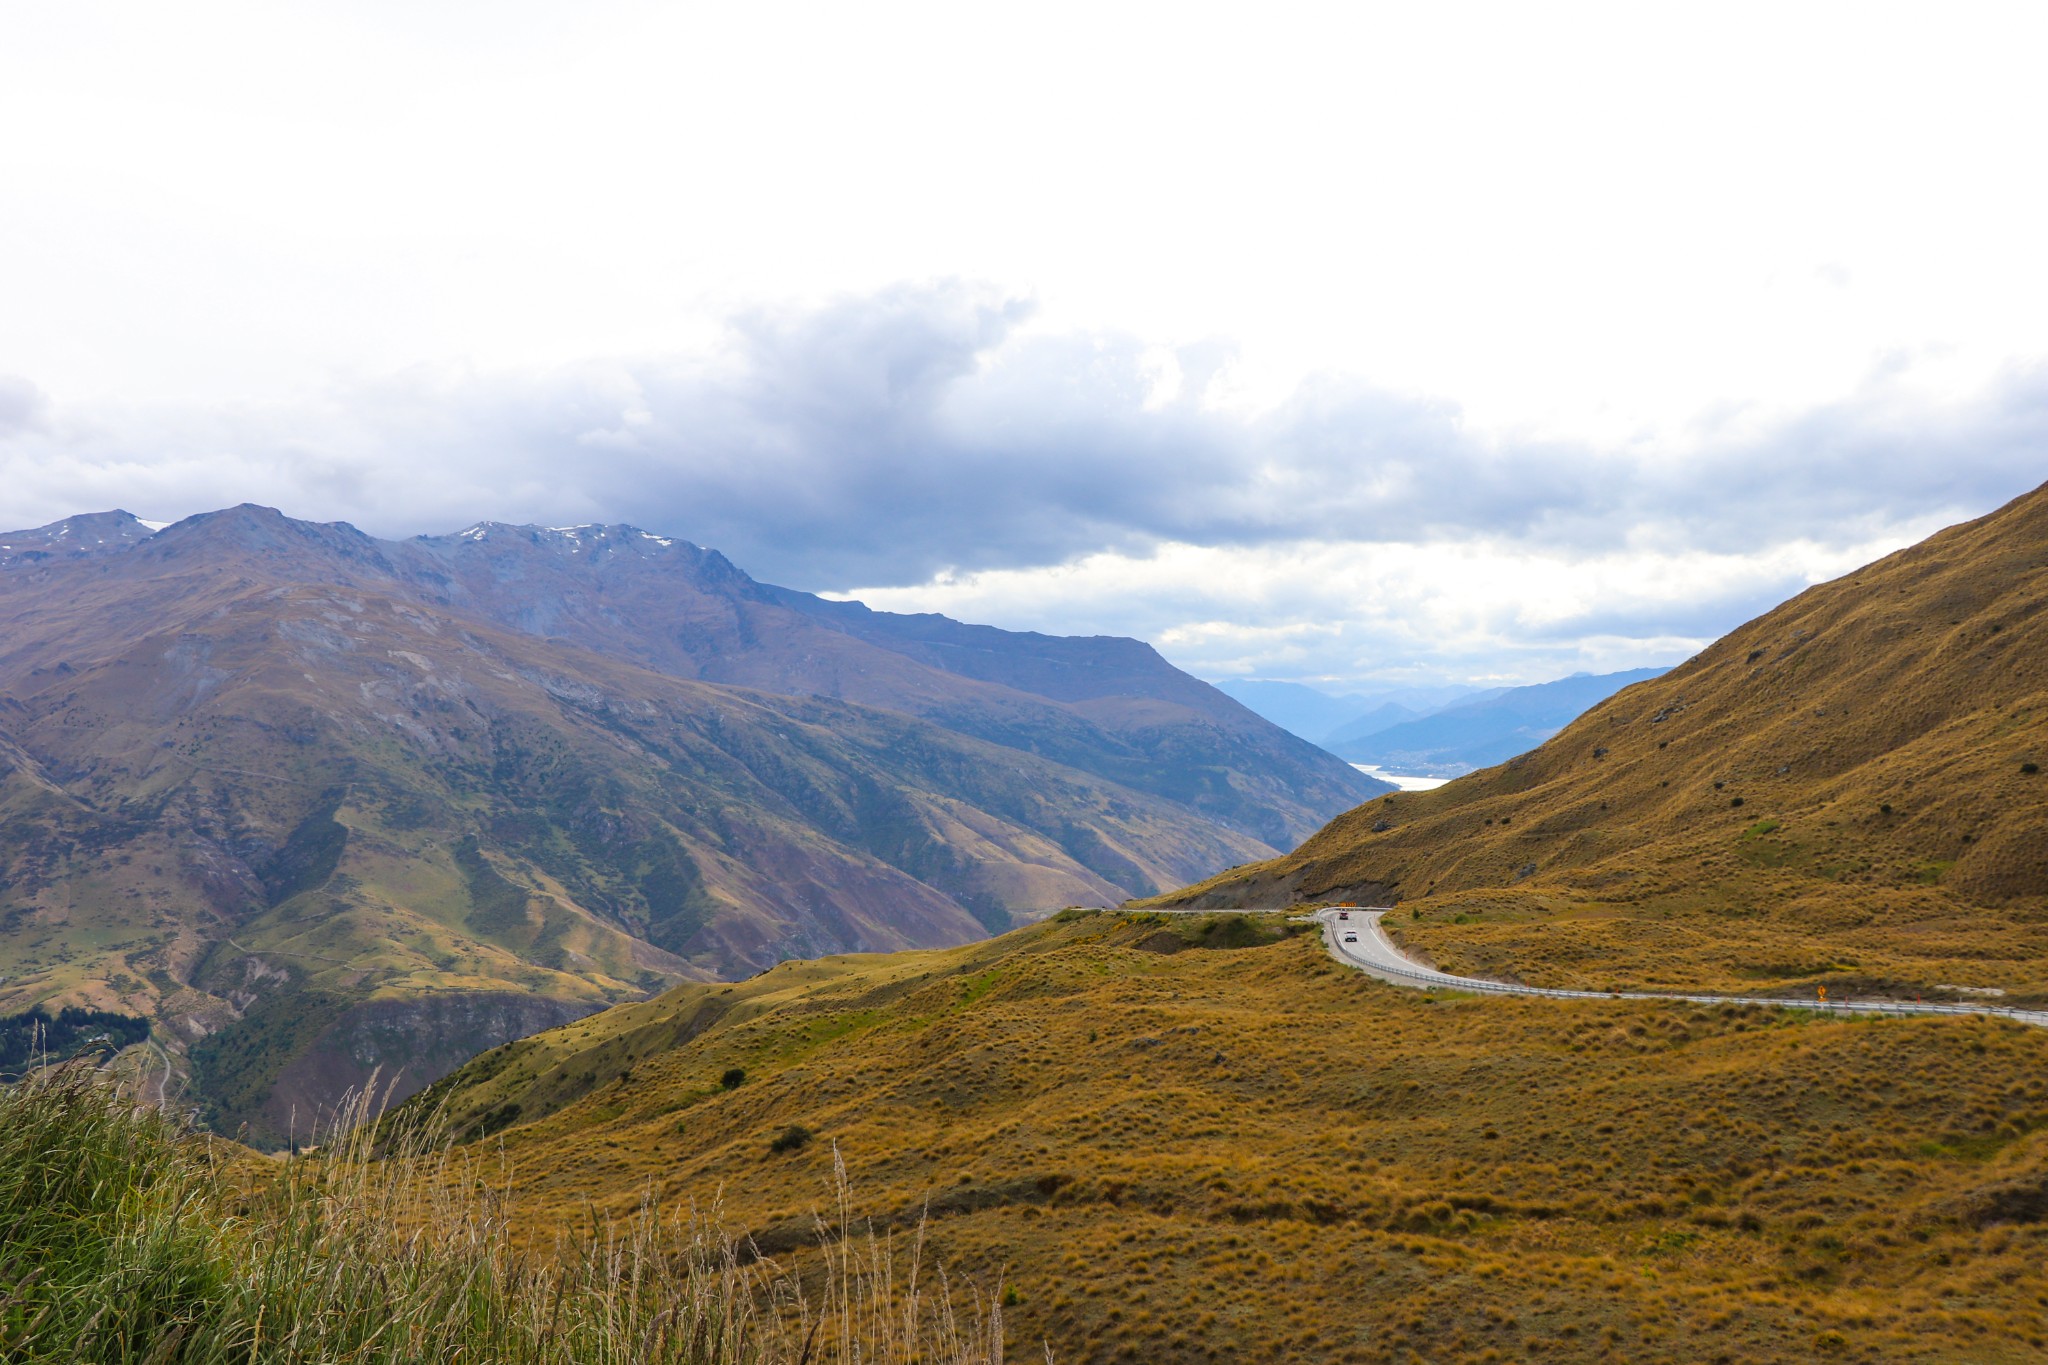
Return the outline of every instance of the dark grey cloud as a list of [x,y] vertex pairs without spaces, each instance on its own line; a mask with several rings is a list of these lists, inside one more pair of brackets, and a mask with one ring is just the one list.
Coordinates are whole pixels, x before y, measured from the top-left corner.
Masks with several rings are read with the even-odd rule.
[[47,398],[37,386],[19,377],[0,374],[0,439],[30,430],[41,425],[47,408]]
[[1132,336],[1034,330],[1026,304],[963,284],[899,288],[806,311],[755,311],[731,319],[726,348],[710,358],[623,360],[534,375],[409,371],[292,406],[230,412],[64,411],[27,386],[0,380],[0,515],[21,522],[117,503],[147,515],[177,515],[254,497],[306,516],[347,518],[383,534],[449,530],[473,520],[626,521],[719,547],[756,575],[815,589],[917,583],[940,571],[1048,565],[1101,549],[1140,553],[1164,541],[1252,547],[1305,540],[1405,542],[1486,538],[1589,553],[1630,544],[1744,554],[1797,538],[1861,544],[1912,518],[1977,514],[2048,477],[2048,372],[2020,371],[1968,402],[1913,402],[1886,372],[1844,400],[1766,425],[1726,412],[1691,433],[1687,450],[1660,455],[1476,436],[1452,403],[1387,392],[1355,378],[1320,377],[1256,416],[1209,404],[1205,379],[1230,357],[1216,345],[1177,352],[1179,389],[1162,390],[1158,355]]

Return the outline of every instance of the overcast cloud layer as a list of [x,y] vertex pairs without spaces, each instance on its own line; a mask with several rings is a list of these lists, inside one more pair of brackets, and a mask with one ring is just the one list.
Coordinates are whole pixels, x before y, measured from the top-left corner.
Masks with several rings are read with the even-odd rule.
[[723,549],[757,578],[1050,631],[1139,633],[1201,672],[1306,677],[1530,676],[1673,660],[1805,583],[2000,503],[2040,480],[2048,439],[2048,373],[2021,371],[1962,401],[1917,397],[1908,368],[1877,372],[1851,397],[1789,418],[1757,422],[1728,410],[1670,440],[1634,450],[1472,433],[1453,402],[1385,392],[1354,376],[1315,377],[1283,402],[1251,411],[1228,401],[1231,354],[1222,345],[1163,350],[1126,335],[1032,329],[1029,303],[958,283],[887,291],[803,312],[752,312],[733,318],[720,344],[688,357],[625,359],[528,374],[414,369],[296,403],[235,409],[64,407],[18,376],[0,380],[0,507],[14,526],[115,505],[161,519],[250,499],[392,535],[451,530],[474,521],[625,521]]
[[2048,9],[2014,0],[1913,7],[1738,0],[1697,8],[1594,0],[1442,6],[1321,0],[1213,7],[1173,0],[1035,0],[1030,4],[456,0],[298,5],[255,0],[0,5],[0,526],[118,505],[157,519],[249,500],[391,536],[505,521],[626,521],[719,547],[758,577],[1011,626],[1142,635],[1194,672],[1343,681],[1522,680],[1671,661],[1805,585],[1995,505],[2048,477],[2048,179],[2033,172],[2048,119]]

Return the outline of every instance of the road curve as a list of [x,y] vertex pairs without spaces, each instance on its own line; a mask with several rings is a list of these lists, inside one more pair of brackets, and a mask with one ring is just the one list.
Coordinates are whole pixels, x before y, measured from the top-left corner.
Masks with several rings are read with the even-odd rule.
[[164,1068],[159,1081],[159,1092],[157,1106],[159,1110],[167,1110],[167,1084],[173,1073],[173,1069],[170,1054],[152,1038],[144,1040]]
[[[1917,1015],[1922,1014],[1995,1016],[2048,1028],[2048,1013],[1987,1005],[1906,1003],[1885,1001],[1835,1001],[1700,994],[1589,991],[1543,988],[1449,974],[1427,967],[1404,954],[1388,937],[1381,923],[1387,908],[1348,909],[1349,919],[1340,921],[1338,907],[1314,909],[1313,917],[1321,923],[1325,946],[1335,959],[1388,983],[1415,989],[1454,989],[1463,991],[1573,999],[1671,1000],[1696,1003],[1776,1006],[1845,1014]],[[1342,933],[1356,931],[1357,942],[1343,942]]]

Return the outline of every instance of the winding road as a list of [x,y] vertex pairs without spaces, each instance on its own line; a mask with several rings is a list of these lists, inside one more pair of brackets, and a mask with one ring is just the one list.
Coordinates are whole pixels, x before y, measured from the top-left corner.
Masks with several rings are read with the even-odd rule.
[[1426,966],[1403,954],[1387,935],[1381,922],[1387,908],[1323,908],[1312,913],[1321,924],[1326,949],[1340,962],[1394,985],[1425,990],[1443,988],[1463,991],[1573,999],[1669,1000],[1705,1004],[1735,1004],[1785,1007],[1844,1014],[1914,1015],[1925,1014],[1996,1016],[2048,1028],[2048,1013],[1988,1005],[1911,1003],[1888,1001],[1821,1001],[1806,999],[1624,991],[1610,992],[1543,988],[1449,974]]
[[167,1108],[167,1085],[173,1074],[173,1068],[171,1058],[167,1051],[152,1038],[146,1040],[146,1045],[155,1055],[162,1067],[162,1074],[159,1078],[157,1108],[162,1111]]

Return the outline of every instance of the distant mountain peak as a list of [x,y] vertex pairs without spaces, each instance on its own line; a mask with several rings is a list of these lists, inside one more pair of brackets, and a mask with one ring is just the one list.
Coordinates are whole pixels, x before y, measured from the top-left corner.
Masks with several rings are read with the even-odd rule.
[[277,509],[253,503],[245,503],[188,517],[148,536],[148,553],[172,557],[205,548],[211,551],[223,548],[268,559],[303,561],[307,572],[313,572],[311,556],[324,556],[325,563],[347,566],[350,573],[370,572],[388,577],[395,570],[383,551],[390,547],[346,521],[314,522],[291,518]]
[[216,530],[243,530],[257,528],[272,531],[307,529],[343,530],[360,536],[364,534],[347,522],[318,523],[290,517],[277,508],[246,502],[208,512],[197,513],[173,524],[168,530],[187,528],[210,528]]
[[593,546],[669,549],[681,545],[695,551],[702,548],[680,538],[660,535],[628,524],[591,523],[557,526],[517,524],[485,520],[448,535],[424,535],[413,538],[417,543],[432,544],[464,543],[475,544],[511,540],[553,547],[575,553]]
[[0,564],[82,558],[123,551],[148,538],[164,523],[148,523],[122,509],[78,514],[36,528],[0,533]]

